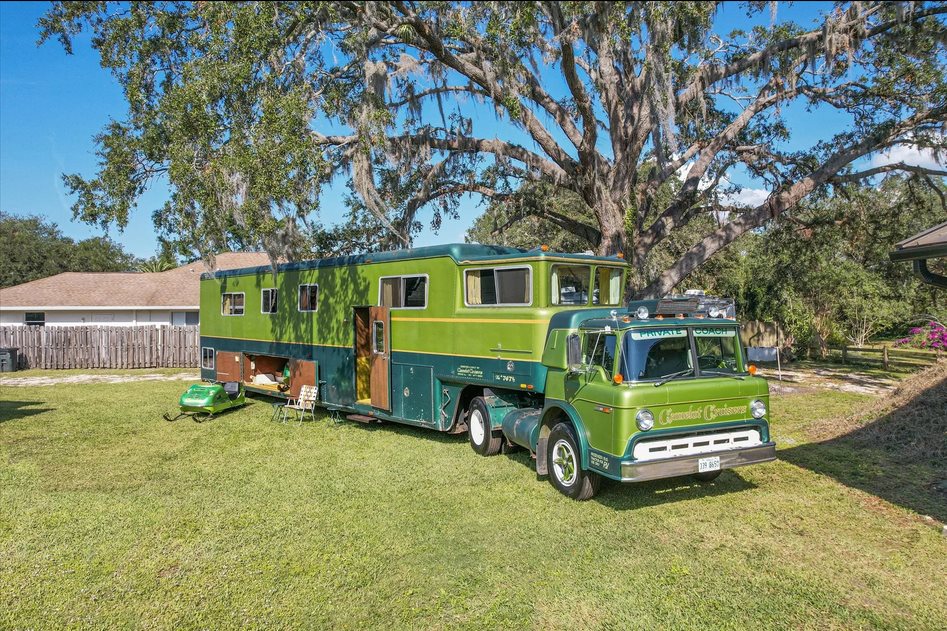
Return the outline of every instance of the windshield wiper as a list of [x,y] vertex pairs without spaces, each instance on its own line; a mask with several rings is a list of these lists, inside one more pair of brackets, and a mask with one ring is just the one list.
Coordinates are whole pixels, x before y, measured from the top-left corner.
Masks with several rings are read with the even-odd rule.
[[730,373],[722,371],[706,370],[701,369],[701,375],[707,374],[711,375],[731,377],[741,380],[745,380],[746,376],[744,375],[734,373]]
[[657,387],[663,385],[669,381],[679,377],[685,376],[693,373],[695,369],[691,368],[666,375],[662,377],[660,381],[654,383],[654,386]]

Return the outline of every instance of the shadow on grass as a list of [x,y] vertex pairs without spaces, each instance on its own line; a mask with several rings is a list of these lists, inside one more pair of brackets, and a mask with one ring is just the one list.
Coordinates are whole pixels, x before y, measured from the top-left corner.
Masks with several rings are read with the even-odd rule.
[[847,486],[859,489],[897,505],[947,523],[947,379],[941,379],[904,396],[895,396],[894,406],[877,418],[859,426],[852,431],[821,442],[810,443],[779,451],[777,456],[782,460],[833,478]]
[[0,423],[36,415],[53,410],[49,407],[37,408],[31,406],[43,405],[44,403],[40,401],[0,401]]
[[[732,470],[726,470],[713,482],[701,483],[688,476],[630,484],[603,479],[599,494],[593,500],[617,510],[626,510],[728,494],[754,489],[756,485],[748,482]],[[421,427],[390,422],[366,424],[350,421],[342,421],[346,424],[355,425],[370,433],[378,431],[394,433],[415,439],[443,443],[462,444],[468,441],[467,434],[448,434]],[[506,458],[528,469],[535,480],[535,462],[528,450],[520,447],[516,447],[497,455],[496,458]],[[318,420],[333,421],[327,416]],[[548,483],[543,476],[542,483]]]

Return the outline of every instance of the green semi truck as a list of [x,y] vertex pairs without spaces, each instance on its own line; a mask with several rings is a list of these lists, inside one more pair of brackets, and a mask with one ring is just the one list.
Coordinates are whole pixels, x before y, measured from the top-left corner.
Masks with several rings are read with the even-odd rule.
[[602,477],[628,482],[687,475],[710,481],[724,469],[775,459],[775,446],[769,436],[767,384],[746,366],[737,323],[729,306],[699,295],[623,304],[628,269],[623,259],[471,244],[458,244],[301,262],[204,274],[201,281],[201,378],[210,382],[240,382],[247,391],[286,397],[297,396],[304,385],[317,386],[319,406],[357,421],[390,421],[467,435],[474,452],[488,456],[519,445],[535,456],[537,471],[566,496],[581,500],[594,496]]

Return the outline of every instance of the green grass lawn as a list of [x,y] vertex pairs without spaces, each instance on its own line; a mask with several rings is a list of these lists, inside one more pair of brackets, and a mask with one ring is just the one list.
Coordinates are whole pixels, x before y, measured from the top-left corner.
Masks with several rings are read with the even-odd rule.
[[[152,382],[22,388],[0,387],[0,628],[86,627],[207,628],[246,626],[308,627],[727,628],[943,628],[947,615],[947,539],[905,507],[885,501],[797,458],[726,472],[709,486],[682,479],[632,485],[605,483],[599,497],[587,503],[571,502],[537,477],[525,452],[486,458],[475,456],[464,438],[390,425],[338,424],[327,418],[299,425],[270,422],[270,407],[263,399],[207,423],[161,421],[187,383]],[[774,398],[774,434],[784,450],[804,448],[809,423],[847,413],[872,401],[869,395],[823,391]]]

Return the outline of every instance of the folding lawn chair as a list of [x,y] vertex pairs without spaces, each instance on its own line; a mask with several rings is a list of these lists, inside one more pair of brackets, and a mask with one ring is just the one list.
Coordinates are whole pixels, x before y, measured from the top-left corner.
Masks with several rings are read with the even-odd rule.
[[304,419],[306,413],[309,413],[313,421],[316,402],[318,395],[318,387],[311,385],[304,385],[301,389],[298,397],[290,399],[286,405],[282,406],[282,421],[286,423],[289,410],[292,410],[301,424]]

